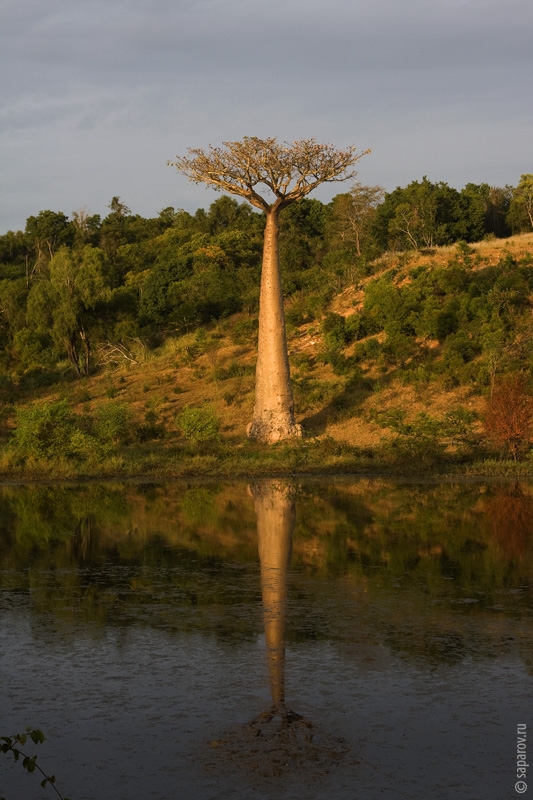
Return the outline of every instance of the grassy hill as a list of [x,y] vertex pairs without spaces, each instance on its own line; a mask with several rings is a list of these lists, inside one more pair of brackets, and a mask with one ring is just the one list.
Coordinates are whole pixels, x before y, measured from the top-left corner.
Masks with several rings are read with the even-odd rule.
[[[253,314],[238,314],[166,339],[152,350],[141,340],[131,340],[124,349],[102,348],[97,373],[75,381],[66,370],[62,382],[46,387],[4,389],[0,470],[3,479],[154,474],[159,475],[259,474],[334,471],[376,472],[451,471],[532,473],[533,463],[526,446],[520,464],[497,460],[508,456],[506,448],[487,438],[483,422],[488,398],[503,375],[520,373],[530,380],[533,367],[533,237],[532,233],[468,245],[461,244],[425,252],[390,253],[371,264],[366,276],[333,297],[326,307],[312,314],[310,299],[301,292],[287,303],[288,342],[297,417],[307,431],[304,441],[270,447],[248,442],[244,432],[252,414],[257,320]],[[36,409],[52,409],[63,402],[63,416],[47,420],[57,432],[64,423],[74,438],[69,446],[38,452],[20,432]]]

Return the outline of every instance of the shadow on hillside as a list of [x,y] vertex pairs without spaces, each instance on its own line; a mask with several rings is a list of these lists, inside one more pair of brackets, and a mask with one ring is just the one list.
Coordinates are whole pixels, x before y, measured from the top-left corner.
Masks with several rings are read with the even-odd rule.
[[332,398],[329,403],[317,412],[299,420],[306,432],[314,436],[318,436],[326,432],[328,424],[343,418],[353,417],[371,394],[386,388],[393,382],[397,370],[393,371],[378,378],[371,378],[358,375],[349,378],[345,385],[343,390]]

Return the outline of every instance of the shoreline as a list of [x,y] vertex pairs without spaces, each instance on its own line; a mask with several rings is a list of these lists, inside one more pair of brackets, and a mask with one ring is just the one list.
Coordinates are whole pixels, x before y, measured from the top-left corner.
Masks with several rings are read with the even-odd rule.
[[496,470],[493,463],[490,470],[460,469],[440,471],[436,470],[416,470],[383,469],[383,465],[374,470],[336,469],[305,470],[249,471],[232,472],[224,469],[206,471],[170,470],[140,471],[136,473],[118,472],[111,474],[105,471],[99,474],[86,473],[55,475],[37,475],[32,471],[15,476],[0,475],[0,487],[75,485],[117,482],[127,484],[145,484],[173,482],[185,482],[202,484],[220,481],[233,482],[249,482],[285,480],[304,481],[309,483],[327,481],[389,480],[395,482],[432,485],[457,482],[462,483],[533,482],[533,467],[521,462],[501,462],[501,471]]

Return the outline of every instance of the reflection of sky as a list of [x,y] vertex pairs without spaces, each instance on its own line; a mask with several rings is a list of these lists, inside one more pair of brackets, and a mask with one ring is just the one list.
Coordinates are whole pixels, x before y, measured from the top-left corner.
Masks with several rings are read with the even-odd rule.
[[[110,198],[118,193],[134,212],[152,216],[167,204],[193,211],[215,199],[212,192],[192,187],[165,165],[167,160],[189,148],[249,135],[270,136],[288,140],[313,136],[340,146],[352,143],[375,151],[360,163],[360,178],[366,183],[381,183],[389,189],[426,175],[461,188],[467,181],[516,184],[521,173],[530,171],[531,104],[527,94],[533,56],[531,45],[533,22],[529,0],[444,0],[440,3],[348,0],[275,0],[266,4],[251,0],[87,0],[83,3],[60,0],[8,0],[3,6],[0,44],[2,84],[0,110],[4,207],[0,207],[0,230],[23,227],[26,217],[44,208],[69,212],[86,204],[93,213],[105,213]],[[326,200],[337,192],[336,185],[316,194]]]
[[[390,614],[342,597],[342,586],[327,581],[319,603],[311,604],[296,585],[290,589],[289,622],[299,610],[313,619],[317,637],[287,642],[287,702],[321,729],[345,740],[351,751],[339,767],[316,779],[310,766],[307,783],[300,772],[268,781],[268,791],[260,790],[234,762],[214,773],[204,768],[214,754],[209,744],[232,726],[245,723],[271,703],[263,641],[238,630],[244,609],[237,595],[225,608],[225,619],[220,617],[220,605],[184,608],[176,606],[167,625],[148,609],[136,620],[130,615],[126,626],[111,622],[102,630],[66,607],[77,619],[69,628],[41,608],[30,620],[20,608],[1,611],[2,637],[0,731],[22,731],[27,723],[44,729],[45,745],[36,749],[41,766],[57,776],[59,790],[78,800],[180,797],[197,800],[227,796],[235,800],[275,797],[279,800],[308,800],[313,797],[353,800],[356,785],[362,798],[391,795],[396,800],[441,797],[505,798],[512,772],[508,754],[509,740],[524,712],[524,698],[530,697],[532,678],[512,647],[522,634],[520,622],[503,618],[498,643],[488,659],[476,620],[461,619],[471,651],[461,662],[407,658],[381,639],[380,626],[395,627]],[[38,795],[37,776],[24,774],[19,764],[12,763],[0,760],[0,781],[4,795],[17,800]],[[321,613],[333,604],[339,636],[329,640],[329,615]],[[203,628],[208,615],[218,616],[219,636]],[[408,625],[415,609],[407,609],[401,614]],[[189,624],[182,629],[173,624],[185,615]],[[230,627],[230,618],[237,630],[224,637]],[[262,622],[256,614],[256,631]],[[255,573],[256,593],[260,575]]]

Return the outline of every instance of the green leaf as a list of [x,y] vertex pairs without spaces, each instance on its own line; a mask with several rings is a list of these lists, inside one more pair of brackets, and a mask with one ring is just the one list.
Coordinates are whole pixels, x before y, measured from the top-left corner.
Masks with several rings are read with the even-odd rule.
[[32,740],[35,744],[43,743],[45,739],[43,732],[39,729],[35,729],[30,732],[30,736]]

